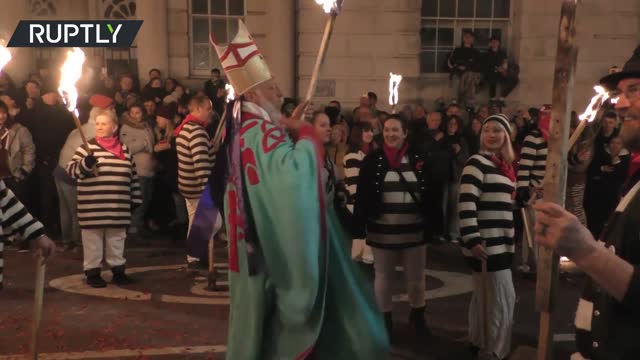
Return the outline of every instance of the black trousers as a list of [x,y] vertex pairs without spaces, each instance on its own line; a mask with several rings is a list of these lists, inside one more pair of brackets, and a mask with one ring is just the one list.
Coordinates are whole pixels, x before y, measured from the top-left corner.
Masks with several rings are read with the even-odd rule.
[[[35,179],[36,200],[35,205],[38,209],[36,212],[39,219],[43,224],[45,228],[45,233],[52,238],[57,238],[60,233],[60,227],[58,209],[59,209],[57,191],[53,175],[53,168],[46,164],[38,163],[35,169]],[[53,166],[57,165],[54,162]]]
[[500,96],[506,98],[515,88],[519,82],[519,79],[516,77],[504,77],[497,73],[486,73],[485,78],[489,87],[489,97],[492,98],[496,97],[497,91],[497,86],[500,85],[501,89]]

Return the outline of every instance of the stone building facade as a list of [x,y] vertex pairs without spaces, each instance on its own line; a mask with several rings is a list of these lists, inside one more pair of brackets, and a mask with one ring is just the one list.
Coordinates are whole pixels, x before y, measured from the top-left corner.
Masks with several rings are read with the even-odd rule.
[[[317,103],[325,103],[334,98],[339,99],[348,106],[357,104],[359,95],[370,90],[379,94],[382,109],[386,104],[389,72],[404,74],[400,92],[401,102],[422,102],[429,107],[437,97],[452,98],[448,75],[439,71],[448,51],[459,44],[462,29],[470,28],[482,34],[485,43],[488,35],[497,31],[510,57],[520,65],[520,84],[508,99],[509,103],[519,106],[537,105],[550,102],[560,8],[560,0],[346,0],[343,13],[338,18],[319,83]],[[153,67],[192,86],[200,86],[216,62],[215,54],[207,43],[208,31],[227,39],[233,36],[235,18],[244,18],[276,76],[286,96],[303,95],[306,91],[326,18],[314,0],[30,0],[26,1],[0,0],[0,38],[9,39],[19,19],[140,19],[144,21],[133,48],[116,50],[86,49],[91,64],[97,68],[110,64],[137,70],[143,83],[147,80],[147,71]],[[579,52],[574,95],[574,107],[579,109],[585,106],[592,93],[592,85],[614,65],[621,66],[640,41],[640,2],[636,0],[581,0],[577,20]],[[15,59],[6,69],[17,81],[26,78],[39,61],[60,59],[60,50],[12,49]]]

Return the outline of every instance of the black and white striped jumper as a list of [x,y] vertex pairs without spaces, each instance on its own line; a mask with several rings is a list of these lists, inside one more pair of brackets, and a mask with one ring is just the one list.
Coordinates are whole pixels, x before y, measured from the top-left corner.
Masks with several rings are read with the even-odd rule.
[[353,212],[353,205],[355,200],[355,196],[359,179],[360,167],[365,156],[366,156],[364,152],[360,150],[356,151],[352,150],[345,155],[343,159],[345,178],[345,183],[349,196],[347,204],[348,209]]
[[520,160],[517,175],[517,188],[541,187],[545,174],[546,167],[547,149],[548,145],[541,132],[536,129],[532,133],[525,137],[520,156]]
[[72,159],[66,166],[67,173],[73,178],[77,179],[77,204],[79,225],[81,229],[125,228],[130,225],[132,206],[142,204],[141,190],[135,165],[129,152],[123,143],[122,146],[125,156],[124,160],[117,157],[98,144],[93,138],[89,143],[91,150],[98,161],[96,165],[97,171],[93,171],[86,166],[84,159],[88,154],[83,144],[76,151]]
[[[374,248],[393,249],[401,249],[424,245],[424,219],[420,206],[416,204],[412,197],[407,191],[407,186],[403,185],[397,171],[389,169],[384,176],[382,187],[382,197],[381,212],[374,218],[369,218],[367,222],[367,244]],[[416,175],[412,169],[407,155],[405,155],[398,170],[402,173],[408,184],[409,189],[418,197],[422,193]]]
[[0,239],[0,289],[2,289],[3,279],[3,270],[4,264],[3,260],[4,238],[8,237],[15,234],[19,234],[24,241],[31,241],[45,234],[43,225],[32,216],[14,194],[11,190],[6,187],[4,181],[0,180],[0,224],[2,236]]
[[188,122],[183,126],[176,139],[176,144],[178,160],[178,186],[180,194],[185,198],[190,199],[200,199],[206,185],[215,162],[215,155],[212,147],[210,143],[210,138],[203,126],[194,122]]
[[638,182],[620,202],[608,222],[602,234],[600,245],[605,246],[621,258],[633,265],[635,270],[623,300],[619,301],[608,294],[592,279],[588,278],[578,305],[575,319],[576,337],[576,347],[584,358],[595,360],[622,359],[640,359],[640,345],[638,341],[640,333],[640,240],[640,182]]
[[490,155],[483,153],[472,156],[467,162],[463,170],[461,179],[458,211],[460,219],[463,253],[474,272],[482,272],[482,262],[472,255],[470,249],[485,241],[488,254],[487,269],[490,273],[511,268],[515,248],[514,244],[513,205],[512,195],[514,190],[514,183],[502,173],[492,161]]

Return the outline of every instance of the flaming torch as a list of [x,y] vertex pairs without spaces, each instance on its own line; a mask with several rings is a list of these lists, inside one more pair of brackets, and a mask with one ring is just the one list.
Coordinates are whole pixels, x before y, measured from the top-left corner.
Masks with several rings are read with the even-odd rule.
[[10,52],[3,44],[4,44],[4,40],[0,40],[0,73],[4,67],[12,58],[12,56]]
[[321,65],[323,64],[328,46],[333,30],[336,18],[339,14],[342,8],[343,0],[315,0],[317,4],[322,5],[324,12],[328,15],[323,37],[311,77],[311,79],[305,99],[306,101],[310,101],[314,94]]
[[395,114],[396,112],[396,106],[399,101],[399,86],[402,80],[402,75],[390,73],[389,86],[389,104],[392,108],[392,113]]
[[[569,142],[569,150],[572,149],[575,144],[583,131],[586,128],[587,124],[593,122],[596,117],[598,112],[602,106],[610,97],[609,93],[600,85],[594,87],[596,94],[591,100],[584,113],[579,116],[580,122],[578,126],[571,136]],[[617,98],[611,99],[612,103],[617,103]]]
[[[215,133],[214,137],[212,141],[213,146],[216,151],[218,150],[221,142],[224,137],[225,129],[225,125],[224,127],[227,112],[227,108],[225,105],[225,110],[221,117]],[[229,84],[225,84],[225,90],[227,91],[226,102],[227,104],[235,99],[235,92],[234,88]]]
[[73,49],[68,51],[66,59],[60,70],[61,72],[60,85],[59,83],[58,91],[62,98],[65,105],[72,115],[77,128],[84,144],[89,154],[92,153],[78,118],[78,113],[76,108],[77,104],[78,93],[76,85],[82,74],[82,70],[85,59],[85,54],[80,48],[74,47]]

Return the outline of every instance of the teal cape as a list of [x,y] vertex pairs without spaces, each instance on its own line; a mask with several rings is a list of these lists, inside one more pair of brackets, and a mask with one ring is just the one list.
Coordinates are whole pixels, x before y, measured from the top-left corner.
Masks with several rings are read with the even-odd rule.
[[341,226],[321,183],[322,156],[320,147],[308,126],[301,128],[298,141],[294,143],[282,128],[273,123],[266,112],[256,104],[245,102],[236,106],[231,145],[228,150],[229,174],[224,198],[225,220],[229,237],[229,271],[231,306],[229,324],[227,359],[234,360],[269,359],[330,359],[335,360],[388,359],[389,342],[381,315],[376,308],[370,281],[363,276],[350,257],[350,241]]

